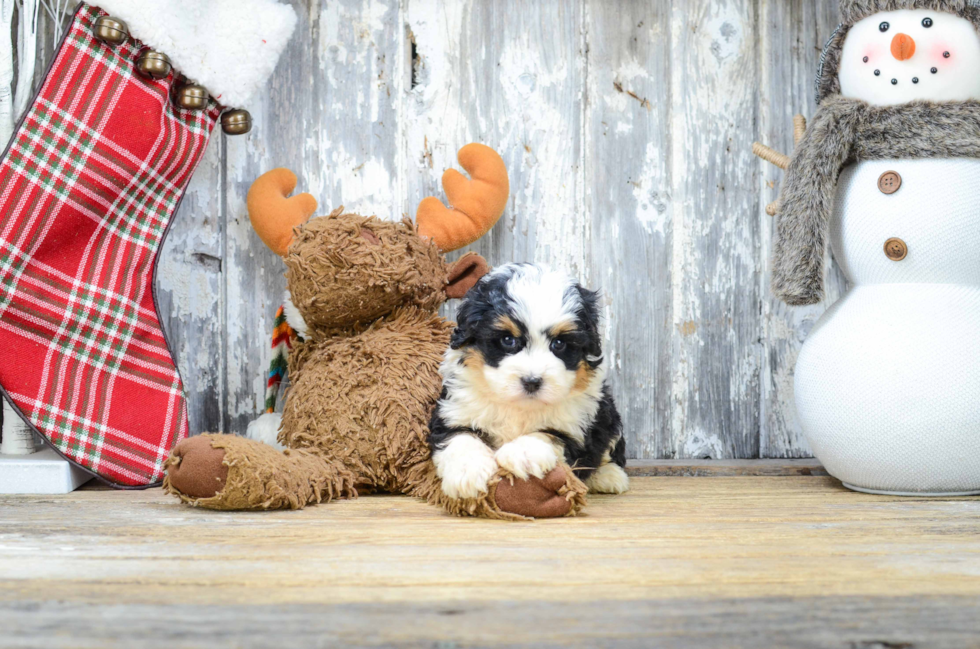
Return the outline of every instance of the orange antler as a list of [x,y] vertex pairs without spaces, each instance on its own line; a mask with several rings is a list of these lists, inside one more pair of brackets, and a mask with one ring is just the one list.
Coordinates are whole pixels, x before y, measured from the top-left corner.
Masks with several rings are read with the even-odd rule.
[[306,222],[317,210],[317,201],[311,194],[303,193],[289,198],[289,194],[295,189],[297,182],[295,174],[286,168],[278,168],[261,175],[250,187],[247,198],[247,206],[252,226],[260,238],[268,247],[281,256],[285,255],[292,240],[292,232],[295,227]]
[[471,175],[469,180],[453,168],[444,173],[442,181],[445,192],[453,209],[446,208],[441,201],[434,197],[426,197],[418,207],[416,219],[420,235],[433,239],[442,251],[449,252],[462,248],[478,240],[491,229],[503,213],[509,196],[509,181],[505,164],[499,155],[492,149],[484,145],[473,143],[462,148],[458,154],[459,164]]

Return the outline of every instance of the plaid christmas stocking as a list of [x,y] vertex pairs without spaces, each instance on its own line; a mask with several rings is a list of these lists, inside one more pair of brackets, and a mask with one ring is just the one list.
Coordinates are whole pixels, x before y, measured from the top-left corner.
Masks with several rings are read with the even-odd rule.
[[[39,91],[0,161],[0,384],[21,415],[63,455],[115,486],[147,486],[161,481],[163,463],[173,445],[189,433],[182,384],[159,321],[153,287],[157,254],[176,210],[225,105],[240,107],[273,69],[295,23],[294,11],[271,0],[104,0],[101,7],[127,24],[130,38],[113,46],[94,37],[93,26],[107,12],[81,4]],[[149,47],[169,55],[174,71],[159,80],[139,75],[135,63]],[[198,111],[175,105],[175,88],[186,83],[184,75],[207,88],[212,98]],[[237,54],[236,63],[221,64]]]

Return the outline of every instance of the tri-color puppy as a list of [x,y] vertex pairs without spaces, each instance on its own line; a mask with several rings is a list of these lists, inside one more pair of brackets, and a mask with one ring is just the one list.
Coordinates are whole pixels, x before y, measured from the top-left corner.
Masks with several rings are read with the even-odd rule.
[[492,271],[470,290],[457,311],[457,324],[440,370],[444,381],[442,394],[431,419],[429,441],[444,493],[452,498],[472,498],[487,490],[487,483],[500,466],[525,480],[528,476],[542,477],[555,467],[561,455],[594,493],[622,493],[628,489],[621,420],[608,387],[600,337],[597,296],[566,275],[531,264],[510,264]]

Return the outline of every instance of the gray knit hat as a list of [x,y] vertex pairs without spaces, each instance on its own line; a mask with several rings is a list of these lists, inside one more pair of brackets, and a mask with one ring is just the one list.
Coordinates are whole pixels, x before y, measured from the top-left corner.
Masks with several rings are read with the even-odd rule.
[[816,83],[817,98],[818,104],[830,95],[839,94],[840,90],[838,74],[844,41],[851,26],[857,22],[875,13],[908,9],[930,9],[941,12],[956,14],[972,21],[980,32],[980,0],[840,0],[840,8],[842,23],[835,31],[826,45],[821,60]]

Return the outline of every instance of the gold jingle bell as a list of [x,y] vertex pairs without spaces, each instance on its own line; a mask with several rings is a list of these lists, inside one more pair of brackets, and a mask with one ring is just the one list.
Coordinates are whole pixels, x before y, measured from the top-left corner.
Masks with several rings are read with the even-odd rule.
[[172,70],[172,65],[168,56],[162,53],[151,50],[145,50],[139,57],[136,67],[138,71],[143,77],[157,80],[162,79],[168,76]]
[[197,111],[205,109],[209,103],[209,94],[206,88],[202,86],[194,84],[187,84],[177,88],[174,98],[175,103],[181,108],[186,110]]
[[123,44],[128,40],[130,35],[128,26],[124,21],[108,16],[101,16],[95,22],[93,26],[93,34],[97,39],[110,46],[117,46]]
[[252,118],[248,111],[241,109],[235,109],[225,112],[221,117],[221,124],[223,132],[228,135],[240,135],[247,134],[252,129]]

